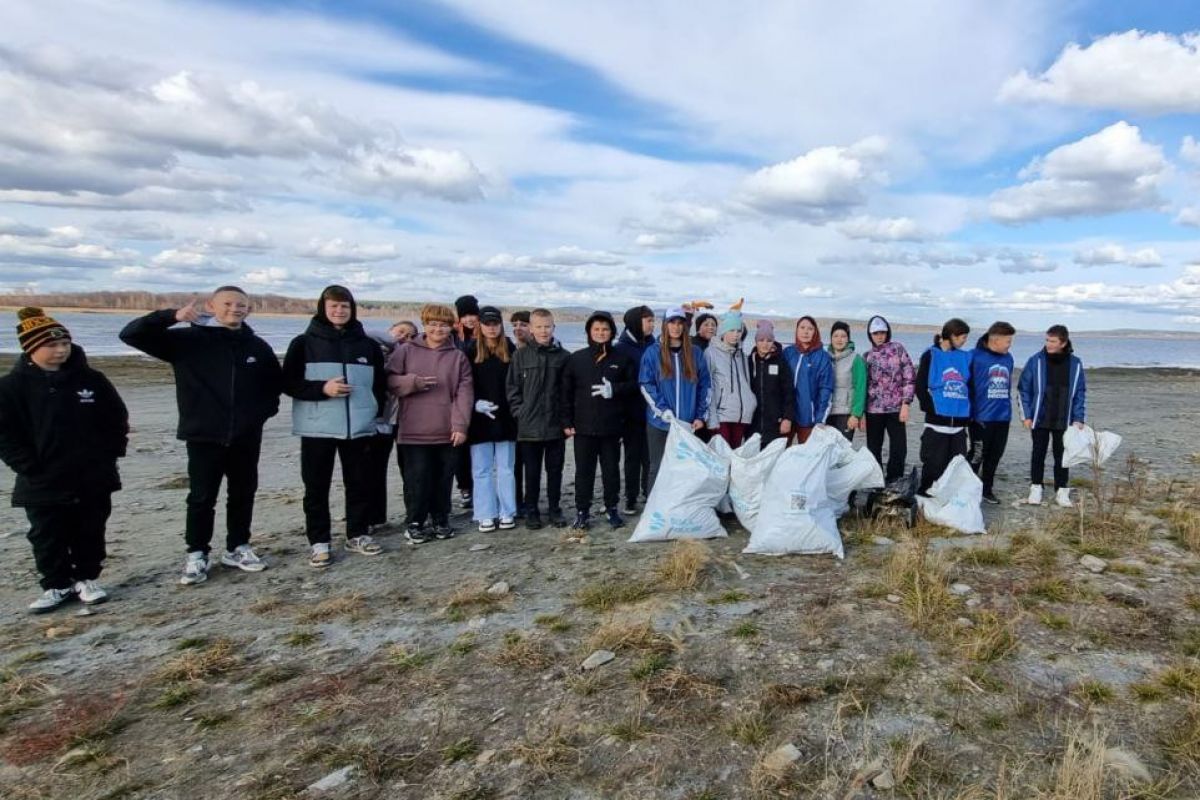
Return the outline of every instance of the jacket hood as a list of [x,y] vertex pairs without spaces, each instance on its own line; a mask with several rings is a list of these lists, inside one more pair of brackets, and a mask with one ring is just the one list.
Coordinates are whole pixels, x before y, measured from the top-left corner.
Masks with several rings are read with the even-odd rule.
[[[77,344],[71,343],[71,353],[58,372],[68,372],[87,367],[87,359],[83,348]],[[15,373],[42,373],[46,371],[35,365],[27,354],[22,353],[16,360],[11,371]]]
[[835,361],[854,356],[856,349],[854,342],[851,339],[841,353],[835,352],[832,344],[828,345],[827,349],[830,355]]
[[316,336],[320,338],[335,340],[348,335],[367,335],[361,322],[354,318],[340,329],[335,326],[326,318],[322,315],[315,315],[310,322],[306,330],[306,334]]
[[[821,338],[820,329],[813,317],[807,315],[801,317],[797,320],[796,327],[797,331],[794,335],[794,344],[799,351],[805,353],[811,352],[822,349],[823,343]],[[814,331],[814,336],[807,348],[801,344],[798,338],[798,329],[799,323],[806,320],[812,324]]]
[[647,337],[642,334],[642,319],[647,316],[653,316],[653,311],[647,306],[643,305],[633,307],[629,309],[624,313],[623,320],[625,330],[634,341],[640,344],[646,343]]
[[618,333],[613,316],[609,312],[597,310],[593,312],[587,319],[584,324],[584,332],[588,342],[592,345],[590,330],[593,323],[597,321],[605,322],[611,330],[610,346],[616,340]]
[[331,285],[324,289],[318,299],[317,304],[317,311],[314,319],[319,320],[332,327],[326,315],[325,305],[325,301],[330,293],[334,292],[343,293],[350,298],[351,312],[350,322],[348,323],[347,327],[358,322],[357,311],[357,304],[351,292],[343,286],[335,285]]
[[741,344],[743,340],[741,338],[736,345],[731,345],[725,342],[724,337],[716,338],[716,337],[711,341],[710,346],[714,347],[722,352],[729,353],[734,353],[741,352]]
[[531,337],[527,345],[528,346],[532,346],[540,350],[551,352],[563,350],[560,341],[556,338],[552,338],[548,344],[543,345],[538,343]]
[[887,319],[879,315],[877,315],[870,318],[867,325],[868,335],[870,339],[870,329],[873,323],[877,320],[881,321],[887,328],[886,333],[885,344],[892,342],[892,329]]

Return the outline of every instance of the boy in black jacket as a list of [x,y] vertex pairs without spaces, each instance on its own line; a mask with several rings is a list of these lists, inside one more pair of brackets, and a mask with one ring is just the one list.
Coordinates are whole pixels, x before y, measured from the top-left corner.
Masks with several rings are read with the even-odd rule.
[[563,426],[566,436],[574,438],[576,478],[576,516],[572,528],[585,531],[589,525],[597,458],[600,462],[606,516],[613,530],[625,525],[618,511],[620,491],[620,451],[629,397],[638,392],[637,371],[632,362],[612,347],[616,333],[615,322],[609,313],[597,310],[584,323],[589,346],[574,352],[568,359],[562,376]]
[[[124,343],[173,365],[179,416],[177,438],[187,442],[189,487],[185,536],[187,557],[180,583],[188,586],[207,580],[216,502],[222,479],[227,479],[226,549],[220,563],[249,572],[261,572],[266,566],[249,545],[262,432],[266,420],[278,413],[282,379],[279,362],[272,349],[243,322],[250,312],[250,297],[237,286],[219,287],[204,306],[209,316],[202,316],[199,301],[182,308],[157,311],[130,322],[119,335]],[[187,323],[188,327],[171,329],[178,322]]]
[[67,329],[35,307],[19,310],[18,334],[22,352],[11,372],[0,380],[0,458],[17,474],[11,503],[24,507],[31,526],[28,533],[44,593],[28,607],[34,613],[45,613],[76,597],[87,604],[104,602],[108,595],[97,583],[105,556],[105,526],[111,512],[111,494],[121,488],[117,460],[125,455],[128,430],[128,413],[116,390],[103,374],[89,367],[83,349],[73,344]]

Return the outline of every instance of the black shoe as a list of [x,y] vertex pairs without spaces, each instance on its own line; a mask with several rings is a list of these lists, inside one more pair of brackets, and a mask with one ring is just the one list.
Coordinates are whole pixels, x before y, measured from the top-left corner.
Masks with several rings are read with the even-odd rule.
[[574,530],[579,530],[584,531],[588,530],[590,524],[590,520],[588,512],[582,511],[578,511],[574,521],[570,527]]
[[548,521],[551,526],[557,528],[562,528],[567,527],[567,522],[561,509],[557,508],[549,509],[548,516]]
[[538,530],[542,528],[543,524],[539,511],[535,509],[528,509],[525,519],[525,527],[530,530]]
[[447,540],[455,537],[455,531],[445,522],[435,522],[431,527],[431,532],[434,538],[441,540]]
[[627,501],[623,510],[623,513],[630,516],[639,515],[639,508],[636,501]]
[[991,490],[984,492],[982,498],[985,503],[992,505],[998,505],[1002,502],[994,494]]
[[607,510],[607,520],[612,529],[618,529],[625,526],[625,520],[619,515],[617,507],[612,507]]
[[473,497],[471,492],[467,491],[460,491],[460,504],[462,509],[467,510],[471,510],[473,507]]
[[522,504],[523,505],[518,505],[514,518],[516,520],[522,520],[526,518],[528,513],[526,507]]
[[412,544],[422,544],[428,542],[430,537],[428,532],[424,530],[421,524],[413,522],[407,525],[405,531],[405,537],[408,542]]

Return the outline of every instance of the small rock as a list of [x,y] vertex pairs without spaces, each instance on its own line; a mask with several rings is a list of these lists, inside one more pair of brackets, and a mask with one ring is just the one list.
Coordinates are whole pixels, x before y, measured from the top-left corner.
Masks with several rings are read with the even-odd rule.
[[894,604],[898,604],[901,600],[901,596],[894,594],[888,594],[886,597],[887,602]]
[[1138,783],[1148,783],[1152,781],[1152,776],[1149,770],[1142,762],[1139,757],[1130,751],[1118,748],[1108,748],[1105,752],[1105,765],[1127,781]]
[[833,668],[835,663],[833,659],[825,659],[817,662],[817,668],[823,671],[827,671]]
[[86,762],[90,760],[94,754],[91,748],[84,746],[80,746],[70,750],[57,760],[55,767],[67,767]]
[[97,613],[92,607],[88,606],[84,606],[75,612],[75,616],[80,617],[84,617],[93,615]]
[[491,548],[491,545],[486,543],[476,543],[478,544],[471,545],[468,552],[478,552],[487,550]]
[[349,783],[354,779],[357,769],[355,765],[348,765],[328,774],[319,780],[308,786],[305,791],[310,794],[320,794],[336,790]]
[[821,647],[824,643],[822,638],[818,637],[808,641],[808,646],[812,647],[817,648]]
[[802,754],[794,744],[788,743],[776,749],[763,759],[762,765],[765,770],[775,773],[781,773],[794,763],[799,760]]
[[972,587],[964,583],[955,583],[951,585],[950,589],[952,593],[959,596],[963,596],[969,594],[973,591]]
[[1086,554],[1079,559],[1080,564],[1091,572],[1097,574],[1102,573],[1108,568],[1108,563],[1104,560],[1090,554]]
[[485,765],[489,763],[493,760],[497,753],[496,749],[485,749],[476,756],[475,762],[479,765]]
[[55,639],[64,636],[72,635],[74,632],[70,627],[50,627],[46,629],[44,634],[47,639]]
[[508,583],[504,581],[498,581],[489,587],[485,592],[490,596],[498,597],[507,595],[510,591],[510,587]]
[[960,627],[965,628],[969,628],[974,627],[973,621],[966,617],[960,617],[956,619],[956,624]]
[[889,790],[895,787],[895,779],[891,769],[885,769],[870,780],[871,784],[875,789],[882,790]]
[[873,544],[881,546],[890,546],[895,544],[894,540],[888,537],[884,536],[874,536],[873,539]]
[[614,652],[606,650],[597,650],[590,654],[581,664],[581,669],[588,671],[595,669],[614,660],[615,656]]
[[972,608],[977,607],[981,605],[983,601],[979,598],[971,598],[966,601],[966,606]]

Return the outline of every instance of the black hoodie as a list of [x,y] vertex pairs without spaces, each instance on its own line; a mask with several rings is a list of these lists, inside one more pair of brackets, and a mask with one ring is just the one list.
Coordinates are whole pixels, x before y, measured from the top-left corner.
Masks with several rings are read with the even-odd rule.
[[763,446],[780,435],[779,426],[784,419],[791,420],[794,416],[794,387],[791,370],[783,354],[783,348],[776,342],[766,358],[759,355],[756,346],[748,356],[750,383],[757,402],[749,434],[760,433]]
[[58,371],[41,370],[25,354],[19,357],[11,372],[0,379],[0,457],[16,474],[12,498],[13,506],[60,505],[78,501],[81,497],[108,494],[121,488],[116,459],[125,456],[128,430],[128,413],[118,393],[103,374],[89,367],[83,349],[73,344],[71,355]]
[[[611,314],[598,310],[588,318],[584,325],[589,345],[571,354],[562,375],[562,423],[564,428],[574,428],[579,435],[592,436],[617,436],[622,434],[629,407],[629,398],[638,394],[637,367],[610,342],[601,345],[591,339],[590,330],[595,321],[606,322],[615,337],[616,327]],[[613,386],[613,397],[609,399],[591,394],[594,386],[601,385],[606,378]]]

